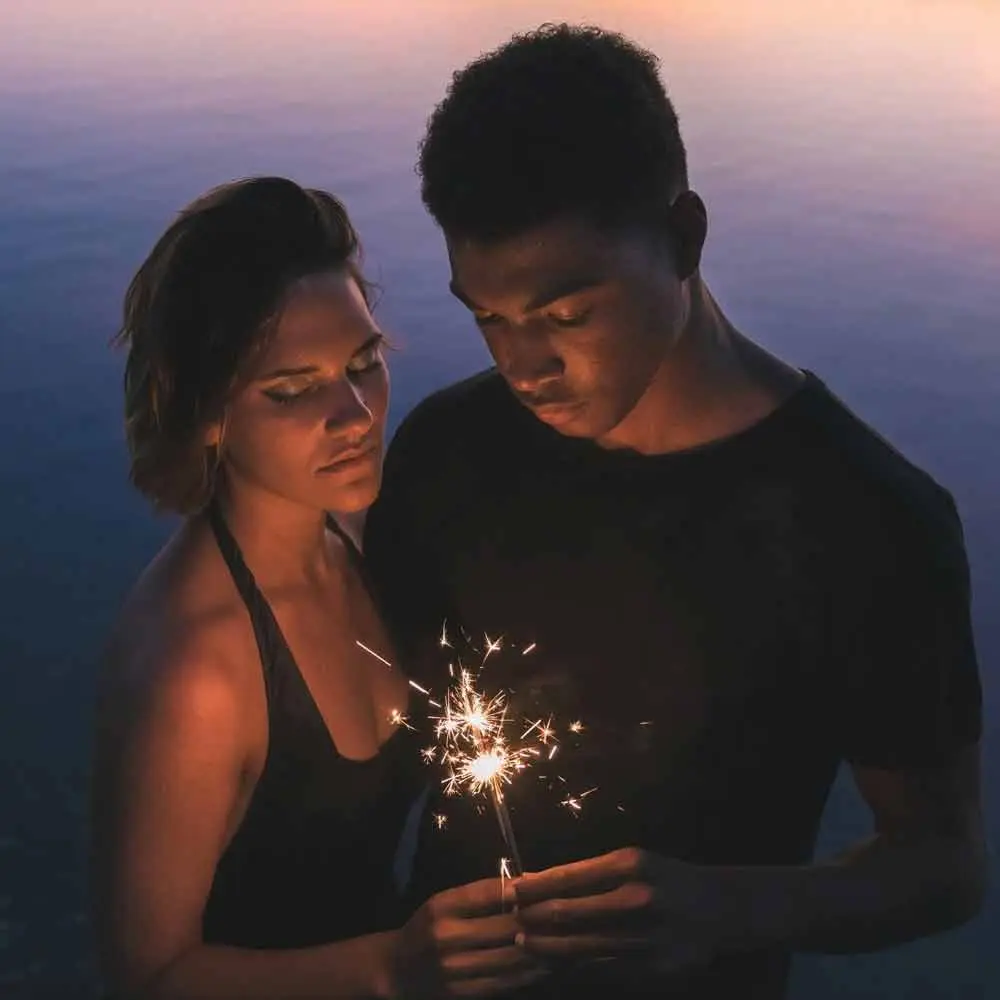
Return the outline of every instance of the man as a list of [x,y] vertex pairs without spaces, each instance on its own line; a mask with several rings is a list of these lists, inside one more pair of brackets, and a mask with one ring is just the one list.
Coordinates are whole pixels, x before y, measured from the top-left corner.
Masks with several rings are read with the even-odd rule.
[[[791,951],[852,952],[882,948],[962,923],[979,909],[986,879],[978,787],[980,688],[969,614],[968,574],[960,524],[951,497],[848,411],[816,377],[785,364],[742,335],[722,313],[698,271],[707,225],[705,206],[688,185],[685,149],[653,56],[613,33],[562,25],[518,36],[459,72],[430,120],[420,157],[423,199],[447,239],[454,294],[472,311],[497,367],[425,399],[400,427],[387,458],[383,491],[367,521],[366,550],[377,588],[415,671],[425,664],[445,619],[472,636],[501,633],[534,653],[491,660],[489,682],[509,689],[518,712],[584,722],[563,738],[558,760],[516,779],[507,796],[528,874],[517,883],[523,947],[554,969],[543,995],[578,994],[582,985],[627,996],[780,998]],[[488,818],[447,805],[456,822],[426,833],[420,865],[431,888],[489,872],[501,849]],[[812,862],[815,836],[832,779],[845,760],[873,817],[873,838],[839,857]]]

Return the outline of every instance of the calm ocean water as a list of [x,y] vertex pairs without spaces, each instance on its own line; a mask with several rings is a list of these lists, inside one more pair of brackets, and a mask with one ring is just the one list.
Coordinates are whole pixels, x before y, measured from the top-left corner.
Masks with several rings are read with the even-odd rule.
[[[343,195],[366,241],[370,271],[385,287],[381,319],[404,349],[394,356],[395,420],[428,391],[483,364],[486,357],[470,321],[448,297],[442,243],[419,204],[412,162],[423,122],[454,69],[515,31],[549,19],[590,20],[627,31],[660,54],[690,150],[693,178],[713,214],[706,269],[713,290],[739,326],[791,361],[817,371],[865,417],[955,492],[965,521],[975,583],[978,636],[986,688],[986,786],[999,789],[1000,502],[1000,5],[990,0],[632,0],[563,2],[463,0],[182,0],[146,5],[114,0],[0,0],[0,420],[4,429],[0,481],[0,997],[86,997],[89,972],[83,847],[88,728],[94,668],[103,635],[126,588],[172,527],[151,515],[127,487],[120,417],[121,358],[108,351],[125,283],[173,212],[208,186],[249,173],[282,173]],[[959,931],[878,956],[801,961],[795,997],[982,998],[1000,996],[1000,909],[994,897],[982,918]],[[863,809],[845,784],[832,799],[820,849],[831,850],[866,829]],[[991,842],[1000,843],[1000,795],[987,804]]]

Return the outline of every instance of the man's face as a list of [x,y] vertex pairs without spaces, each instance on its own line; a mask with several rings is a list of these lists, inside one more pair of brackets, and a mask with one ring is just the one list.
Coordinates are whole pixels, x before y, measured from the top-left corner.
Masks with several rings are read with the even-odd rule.
[[566,435],[601,441],[629,415],[651,384],[686,317],[686,290],[677,275],[669,249],[638,233],[611,235],[579,219],[561,219],[506,241],[490,244],[448,239],[453,292],[472,312],[499,370],[518,399],[546,423]]

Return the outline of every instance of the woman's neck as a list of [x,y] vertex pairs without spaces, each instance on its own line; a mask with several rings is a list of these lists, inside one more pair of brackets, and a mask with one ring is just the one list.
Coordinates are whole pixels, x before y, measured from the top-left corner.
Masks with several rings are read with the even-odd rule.
[[215,501],[259,586],[265,589],[321,583],[327,580],[336,569],[327,540],[327,516],[325,512],[306,507],[272,493],[241,483],[228,483],[220,486]]

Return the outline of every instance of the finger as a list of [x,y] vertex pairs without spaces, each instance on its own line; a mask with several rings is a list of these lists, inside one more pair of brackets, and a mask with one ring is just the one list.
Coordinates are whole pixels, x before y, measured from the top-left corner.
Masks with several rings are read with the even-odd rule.
[[442,970],[446,979],[488,978],[503,975],[509,976],[537,970],[542,967],[538,959],[512,943],[505,947],[460,952],[446,957],[442,964]]
[[451,953],[478,948],[487,948],[513,944],[520,927],[516,917],[513,913],[475,918],[445,918],[437,922],[434,927],[434,936],[438,949],[443,953]]
[[448,985],[447,990],[448,995],[458,997],[480,997],[493,996],[529,986],[549,974],[547,970],[539,969],[533,971],[507,976],[502,976],[472,979],[458,980]]
[[512,884],[510,879],[489,878],[443,891],[432,897],[428,904],[435,915],[466,916],[470,917],[502,912],[516,901]]
[[650,952],[652,946],[649,938],[641,935],[629,935],[622,933],[602,933],[596,934],[552,935],[536,935],[526,934],[523,943],[524,949],[533,955],[549,960],[588,959],[617,956],[622,954],[637,955]]
[[557,933],[566,929],[575,930],[586,927],[592,928],[606,922],[612,922],[617,925],[640,922],[656,916],[655,893],[652,887],[645,883],[629,882],[607,892],[586,896],[550,899],[519,908],[517,915],[518,923],[527,931]]
[[647,852],[630,846],[604,855],[547,869],[541,872],[528,873],[513,881],[518,905],[526,906],[544,899],[592,894],[611,889],[625,882],[641,879],[647,866]]

